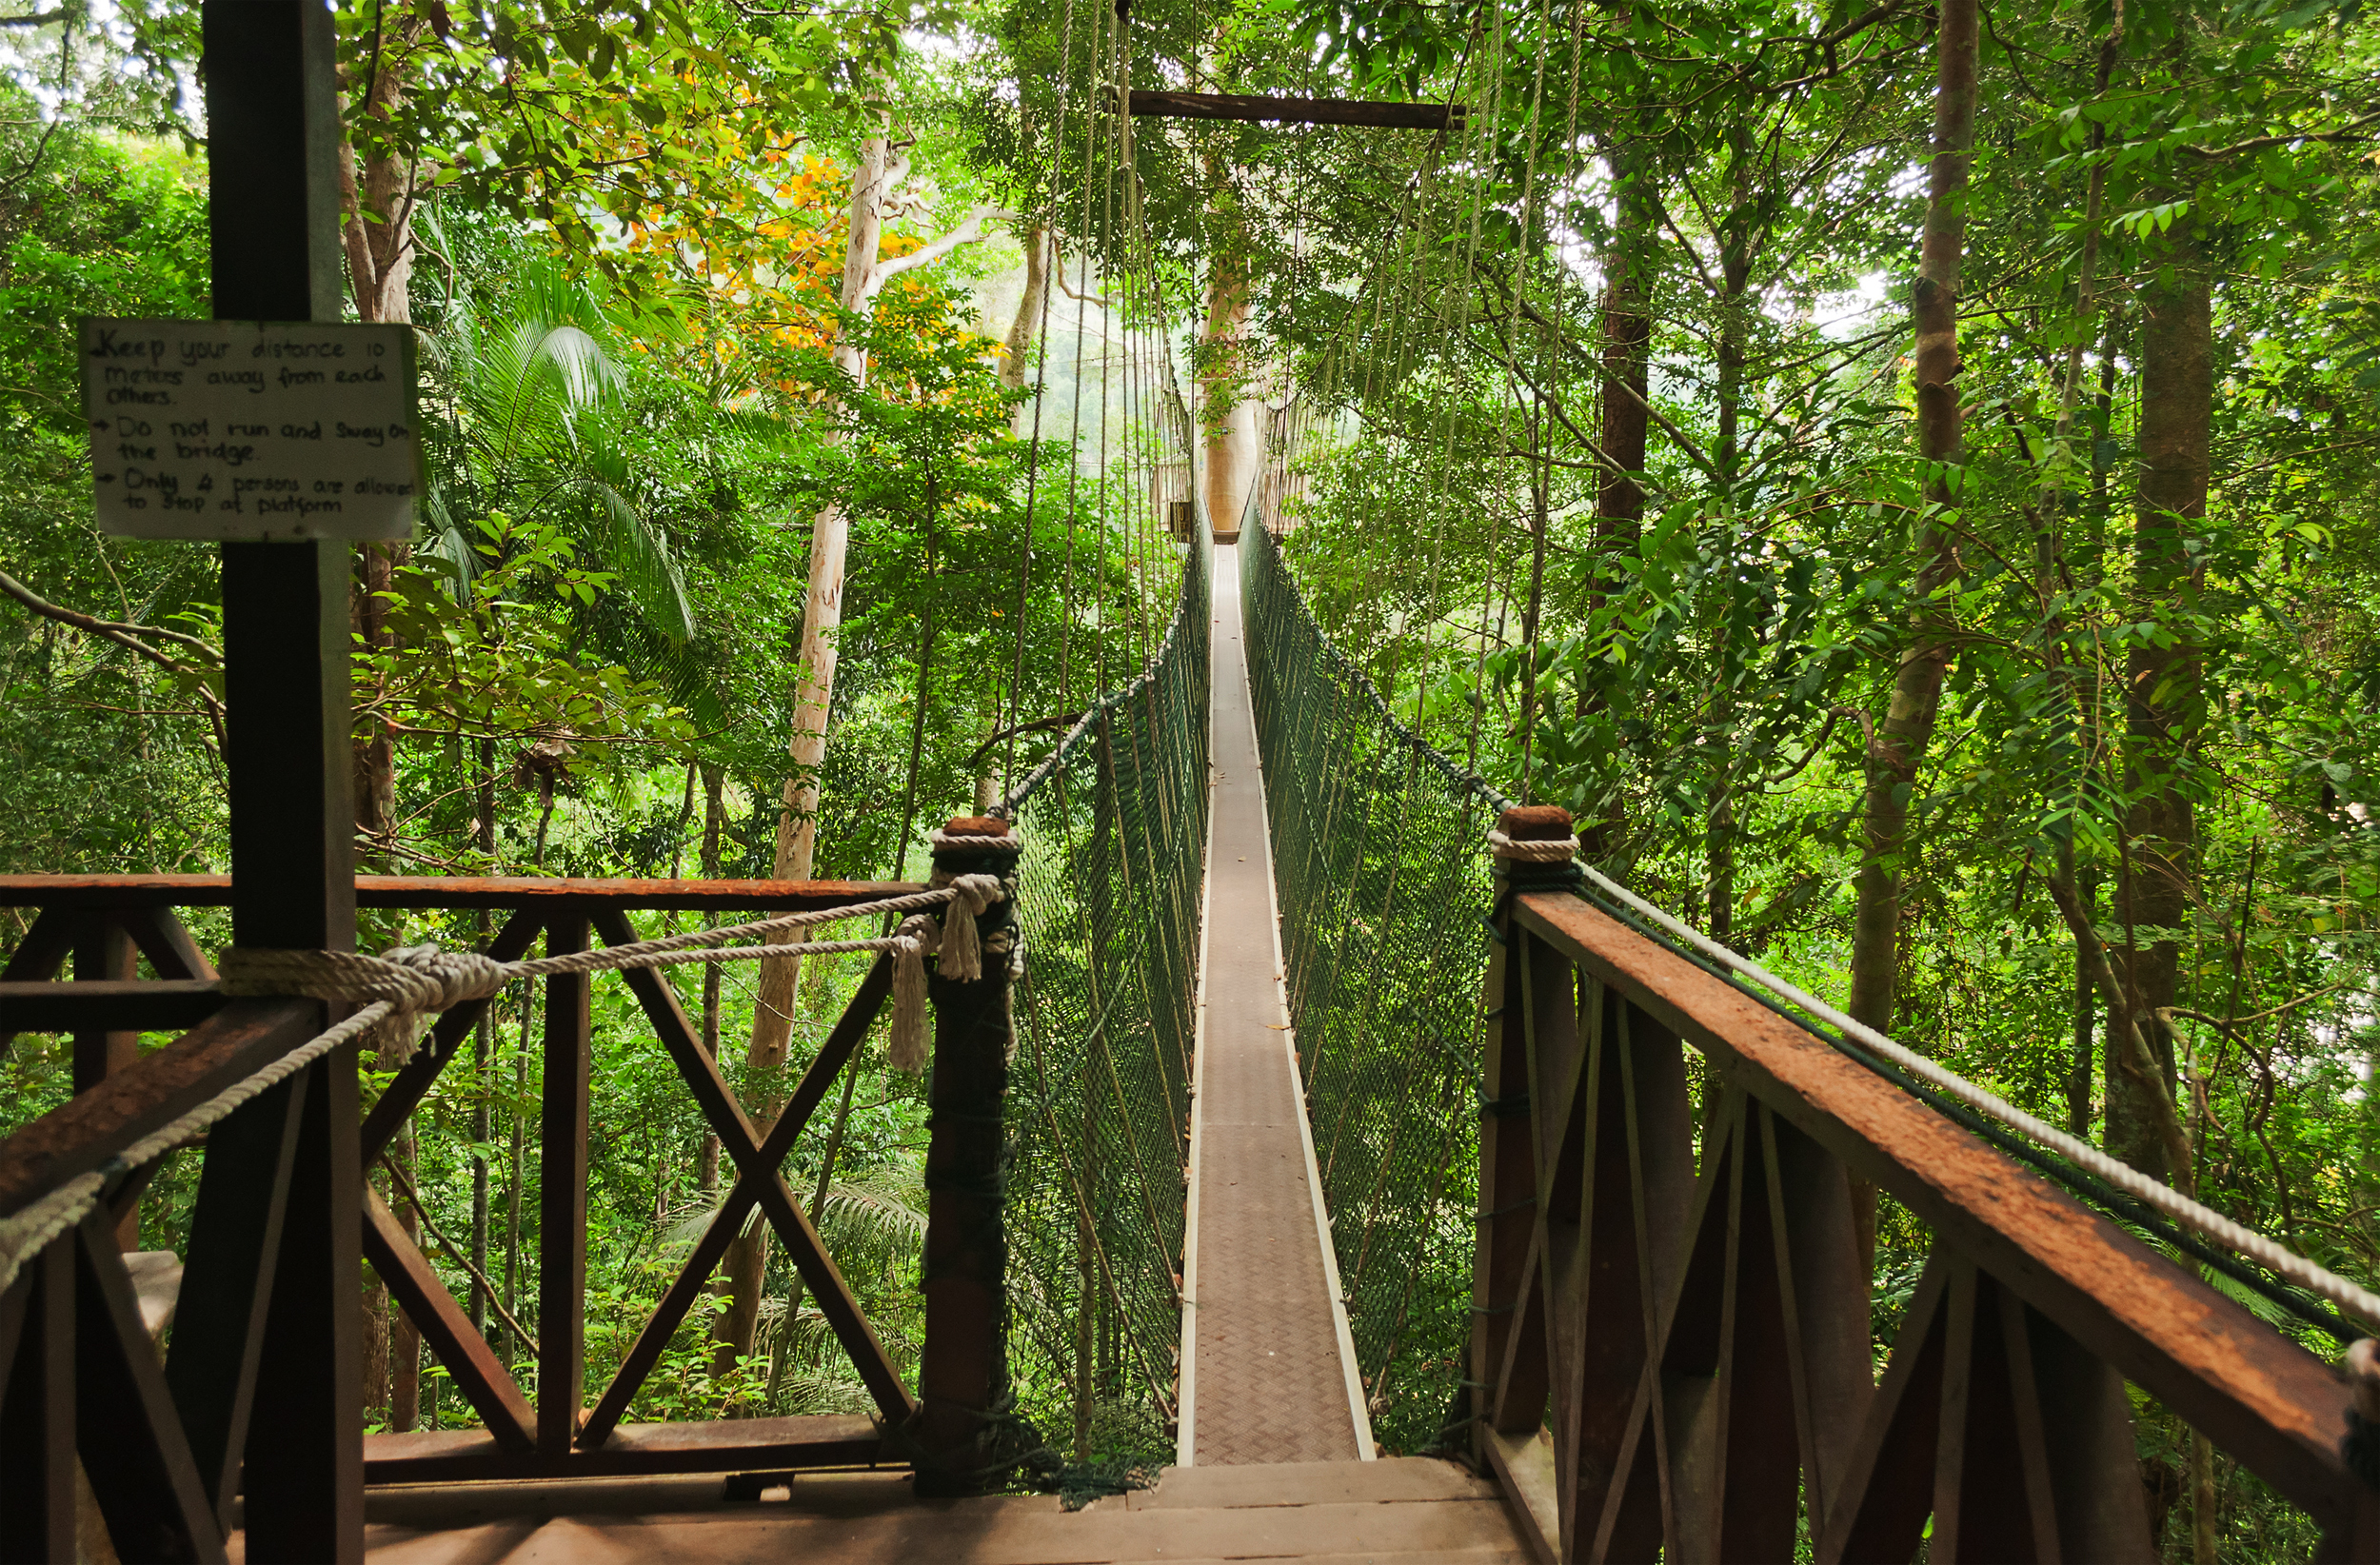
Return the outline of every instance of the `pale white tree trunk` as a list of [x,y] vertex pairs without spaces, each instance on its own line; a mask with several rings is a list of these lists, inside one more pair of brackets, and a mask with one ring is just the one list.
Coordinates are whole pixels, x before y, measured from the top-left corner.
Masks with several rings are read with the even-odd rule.
[[1248,379],[1243,335],[1253,309],[1249,292],[1236,267],[1220,257],[1211,271],[1203,335],[1208,348],[1201,358],[1207,368],[1200,378],[1205,427],[1204,495],[1211,525],[1226,537],[1236,532],[1260,464],[1259,421],[1263,407]]
[[[848,514],[837,504],[815,513],[799,660],[796,703],[788,750],[793,769],[784,785],[774,844],[773,876],[779,880],[804,881],[814,878],[818,805],[837,663],[849,537]],[[908,255],[889,260],[880,258],[885,208],[910,170],[907,156],[891,141],[889,114],[864,143],[853,172],[846,255],[839,300],[848,315],[866,317],[886,282],[981,239],[993,208],[980,207],[958,227]],[[796,1004],[799,959],[791,956],[762,962],[745,1065],[768,1085],[754,1093],[747,1109],[756,1125],[768,1126],[783,1107],[783,1094],[775,1080],[785,1064]],[[724,1374],[753,1348],[765,1257],[765,1227],[759,1224],[729,1247],[727,1260],[729,1308],[719,1319],[715,1369]],[[866,385],[867,356],[847,329],[839,336],[833,359],[856,387]],[[787,936],[771,942],[793,944]]]

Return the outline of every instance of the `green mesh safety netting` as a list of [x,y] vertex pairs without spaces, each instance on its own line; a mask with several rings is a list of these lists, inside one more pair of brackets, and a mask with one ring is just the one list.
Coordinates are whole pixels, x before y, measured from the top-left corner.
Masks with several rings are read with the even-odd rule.
[[1011,1163],[1007,1185],[1009,1369],[1017,1408],[1054,1451],[1075,1464],[1170,1461],[1176,1408],[1187,1129],[1208,805],[1209,552],[1203,525],[1185,558],[1180,609],[1148,675],[1102,699],[1002,807],[1022,840],[1017,883],[1027,960],[1012,995],[1017,1040],[1006,1108]]
[[1456,768],[1393,716],[1369,681],[1319,631],[1264,525],[1243,532],[1240,552],[1251,687],[1260,746],[1293,1021],[1349,1322],[1382,1452],[1435,1449],[1462,1370],[1471,1323],[1471,1273],[1478,1184],[1478,1054],[1491,877],[1484,839],[1500,802],[1486,784]]

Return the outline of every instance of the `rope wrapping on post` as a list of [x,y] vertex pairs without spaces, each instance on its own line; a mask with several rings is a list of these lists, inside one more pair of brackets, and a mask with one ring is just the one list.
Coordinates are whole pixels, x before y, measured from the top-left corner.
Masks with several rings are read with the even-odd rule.
[[[886,913],[911,913],[894,934],[881,939],[805,943],[807,952],[890,952],[897,960],[887,1054],[892,1066],[915,1075],[925,1067],[927,1009],[924,959],[942,945],[963,948],[981,976],[975,920],[1007,893],[997,875],[964,873],[922,892],[608,947],[508,962],[422,943],[380,954],[232,947],[220,960],[221,989],[233,999],[299,997],[363,1004],[354,1014],[116,1155],[97,1170],[69,1180],[0,1220],[0,1294],[14,1283],[28,1258],[67,1233],[100,1205],[109,1183],[184,1144],[286,1079],[348,1042],[392,1037],[408,1055],[426,1017],[470,1000],[489,997],[516,979],[783,957],[787,943],[740,943],[848,919]],[[940,930],[924,911],[943,908]]]
[[1516,841],[1501,830],[1491,828],[1487,838],[1493,857],[1512,862],[1539,863],[1568,862],[1577,857],[1575,840],[1565,839]]

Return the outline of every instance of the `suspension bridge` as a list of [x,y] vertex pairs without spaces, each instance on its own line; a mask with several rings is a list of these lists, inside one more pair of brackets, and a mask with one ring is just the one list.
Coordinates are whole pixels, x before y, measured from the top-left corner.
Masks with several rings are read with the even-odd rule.
[[[1206,1560],[2150,1560],[2156,1551],[2134,1436],[2135,1397],[2171,1408],[2316,1523],[2328,1560],[2380,1559],[2378,1298],[1854,1022],[1585,865],[1567,814],[1512,800],[1408,727],[1314,620],[1273,532],[1286,470],[1261,481],[1229,531],[1164,485],[1191,471],[1192,418],[1154,327],[1123,355],[1139,455],[1121,458],[1148,601],[1172,603],[1134,678],[1106,690],[990,812],[947,821],[926,883],[356,877],[350,862],[344,545],[223,545],[232,876],[30,876],[0,880],[0,900],[31,915],[0,977],[0,1032],[72,1035],[75,1097],[0,1141],[0,1560],[703,1559]],[[365,1179],[508,985],[534,986],[540,1052],[534,1280],[502,1353],[454,1294],[458,1257],[434,1258]],[[589,1343],[586,1216],[597,983],[621,985],[724,1154],[723,1199],[645,1320],[601,1354]],[[923,1337],[904,1372],[784,1173],[831,1088],[882,1040],[892,1068],[927,1068]],[[641,1423],[630,1414],[750,1222],[781,1245],[870,1405],[864,1413]],[[872,964],[769,1123],[749,1119],[665,975],[671,966],[782,956],[788,941]],[[460,1428],[365,1433],[355,1294],[368,1264],[473,1416]],[[1459,110],[1124,91],[1109,115],[1128,177],[1133,112],[1458,131]],[[219,136],[217,184],[265,205],[252,223],[335,247],[307,188],[301,126],[249,149]],[[312,274],[228,243],[217,252],[217,306],[253,319],[308,319]],[[1856,1208],[1880,1189],[1932,1238],[1914,1290],[1879,1309]],[[354,953],[358,908],[486,916],[482,950]],[[127,1254],[142,1192],[165,1159],[196,1154],[201,1173],[184,1250]],[[285,73],[301,76],[299,8],[248,7]],[[228,907],[232,943],[209,954],[180,913]],[[369,1039],[403,1060],[366,1102],[357,1051]],[[731,921],[656,938],[636,921],[689,912]]]
[[[1579,870],[1562,811],[1513,805],[1414,736],[1315,626],[1265,527],[1186,552],[1178,614],[1148,675],[1104,699],[1002,807],[939,833],[934,884],[356,880],[358,905],[503,909],[485,956],[272,961],[200,953],[173,910],[236,901],[236,879],[19,877],[0,896],[39,911],[0,988],[7,1031],[72,1030],[90,1080],[74,1100],[0,1143],[0,1425],[7,1451],[6,1557],[69,1559],[103,1531],[119,1558],[666,1559],[768,1554],[1013,1561],[1242,1558],[1700,1559],[2152,1558],[2127,1383],[2179,1410],[2323,1525],[2340,1560],[2373,1553],[2362,1414],[2376,1387],[2366,1347],[2337,1369],[2303,1342],[2360,1343],[2371,1297],[2175,1196],[2045,1140],[2013,1111]],[[542,1233],[532,1397],[359,1176],[505,981],[545,983],[545,1201],[583,1202],[586,1124],[587,984],[607,972],[628,985],[737,1168],[734,1194],[606,1388],[584,1388],[584,1232],[560,1220]],[[932,1030],[926,1336],[915,1384],[901,1381],[779,1167],[881,1010],[897,1037]],[[755,1206],[794,1256],[879,1407],[875,1416],[634,1425],[621,1414]],[[744,1120],[657,969],[759,954],[759,939],[887,910],[909,921],[864,946],[877,963],[773,1127]],[[335,1398],[337,1336],[289,1324],[360,1245],[483,1420],[479,1427],[291,1444],[288,1405]],[[1935,1251],[1879,1363],[1852,1219],[1853,1179],[1873,1179],[1933,1229]],[[157,1159],[204,1136],[207,1163],[188,1255],[126,1258],[118,1218]],[[354,1039],[436,1013],[419,1051],[366,1114],[352,1097]],[[719,930],[638,941],[626,913],[662,907],[761,914]],[[128,1065],[100,1069],[124,1029],[188,1024],[182,1039]],[[2284,1333],[2205,1280],[2217,1266],[2291,1312]],[[274,1491],[273,1462],[328,1455],[329,1490]],[[324,1033],[325,996],[367,1006]],[[1094,1459],[1139,1444],[1137,1472]]]

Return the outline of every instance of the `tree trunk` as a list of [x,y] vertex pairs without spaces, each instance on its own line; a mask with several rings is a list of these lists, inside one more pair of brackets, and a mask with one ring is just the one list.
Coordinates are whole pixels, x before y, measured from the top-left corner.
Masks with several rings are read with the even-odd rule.
[[[353,743],[354,826],[358,834],[375,844],[393,840],[396,816],[392,728],[385,720],[367,717],[358,724],[365,736]],[[387,650],[395,644],[387,624],[387,600],[381,595],[393,589],[395,570],[409,561],[410,544],[400,542],[371,542],[357,549],[355,577],[350,591],[351,628],[365,647]]]
[[[418,1328],[401,1308],[391,1306],[387,1354],[389,1392],[389,1430],[400,1433],[412,1431],[418,1425],[421,1395],[421,1336]],[[401,1127],[390,1150],[390,1159],[418,1193],[414,1130],[409,1117]],[[399,1191],[395,1202],[396,1214],[407,1238],[418,1245],[422,1229],[421,1214],[413,1200]]]
[[388,1341],[389,1298],[386,1286],[374,1272],[367,1277],[363,1301],[364,1320],[363,1354],[364,1412],[367,1422],[385,1423],[389,1389]]
[[[799,660],[796,705],[788,749],[792,768],[783,790],[772,871],[779,880],[806,881],[815,875],[817,812],[836,672],[849,532],[848,517],[841,505],[831,504],[815,514]],[[881,256],[883,216],[891,195],[908,175],[909,160],[891,146],[891,113],[883,111],[853,171],[845,261],[839,298],[847,316],[865,319],[885,282],[981,239],[991,208],[979,208],[964,222],[899,259]],[[746,1107],[763,1134],[782,1108],[781,1082],[797,1004],[798,955],[763,961],[745,1064],[761,1085]],[[724,1366],[751,1350],[764,1268],[766,1228],[759,1225],[730,1245],[725,1261],[731,1304],[718,1328],[722,1347],[713,1361]],[[867,364],[864,345],[847,330],[836,342],[833,360],[856,386],[865,386]],[[838,442],[841,433],[830,428],[825,439]],[[787,936],[770,943],[799,944]]]
[[[1608,152],[1607,159],[1616,193],[1615,221],[1602,261],[1606,283],[1599,322],[1601,380],[1597,447],[1599,460],[1595,528],[1596,565],[1590,586],[1589,614],[1600,614],[1624,578],[1620,562],[1637,553],[1646,496],[1636,476],[1643,471],[1648,454],[1649,349],[1652,328],[1650,288],[1656,219],[1651,155],[1633,141]],[[1617,846],[1620,825],[1615,775],[1611,802],[1594,806],[1578,831],[1583,854],[1591,861],[1608,861]],[[1583,719],[1600,707],[1604,694],[1595,679],[1581,677],[1577,712]]]
[[1739,123],[1730,136],[1735,179],[1731,208],[1722,226],[1720,261],[1722,290],[1716,357],[1717,426],[1714,459],[1722,494],[1718,619],[1713,645],[1713,680],[1705,727],[1708,765],[1708,818],[1706,823],[1706,916],[1711,938],[1723,942],[1731,938],[1735,887],[1735,836],[1738,806],[1733,728],[1735,669],[1742,660],[1735,642],[1739,544],[1735,492],[1742,469],[1740,427],[1747,357],[1743,331],[1753,261],[1752,151],[1748,129]]
[[[1024,386],[1032,366],[1033,350],[1040,338],[1047,296],[1052,252],[1050,229],[1044,225],[1036,224],[1028,228],[1024,235],[1025,281],[1018,307],[1004,340],[999,377],[1001,384],[1011,390]],[[1029,420],[1029,413],[1021,406],[1019,419]]]
[[[2072,1057],[2067,1083],[2067,1127],[2070,1134],[2088,1139],[2092,1119],[2092,1093],[2095,1054],[2095,997],[2087,955],[2077,941],[2073,977]],[[2094,919],[2098,880],[2096,869],[2073,870],[2072,847],[2070,843],[2060,849],[2060,871],[2073,876],[2085,921]]]
[[1254,311],[1252,298],[1237,254],[1226,248],[1210,262],[1206,310],[1199,357],[1201,412],[1204,434],[1204,496],[1211,525],[1228,535],[1239,527],[1260,464],[1259,418],[1261,406],[1249,384],[1245,330]]
[[[1910,803],[1934,723],[1951,648],[1931,597],[1957,570],[1953,535],[1930,515],[1916,525],[1913,594],[1918,603],[1911,638],[1901,656],[1887,715],[1868,745],[1863,859],[1857,880],[1850,1013],[1866,1025],[1889,1032],[1894,1020],[1903,866]],[[1959,499],[1935,464],[1957,465],[1963,461],[1962,415],[1955,382],[1960,366],[1955,316],[1963,254],[1965,196],[1971,165],[1976,94],[1977,10],[1975,0],[1941,0],[1937,35],[1937,94],[1919,273],[1913,290],[1919,455],[1930,466],[1925,494],[1931,507],[1951,508]]]
[[1616,219],[1603,265],[1607,280],[1600,319],[1602,388],[1597,444],[1601,468],[1596,508],[1596,541],[1603,562],[1594,603],[1600,607],[1616,577],[1615,562],[1636,548],[1645,503],[1644,490],[1632,475],[1643,472],[1648,450],[1649,348],[1652,327],[1649,299],[1656,216],[1651,189],[1651,157],[1642,148],[1631,145],[1612,153],[1608,161],[1617,192]]
[[[701,873],[705,880],[721,879],[721,837],[724,821],[724,766],[706,763],[701,767],[704,797],[704,814],[701,852]],[[701,1040],[704,1052],[715,1060],[720,1048],[721,964],[704,962],[702,992]],[[701,1190],[708,1197],[718,1189],[722,1146],[716,1134],[704,1134],[698,1157],[698,1178]],[[706,925],[717,926],[716,914],[705,918]]]
[[[348,118],[367,139],[361,154],[353,138],[342,138],[339,148],[343,242],[354,303],[362,322],[409,323],[409,277],[412,251],[413,164],[378,139],[405,100],[406,57],[427,26],[409,12],[385,21],[383,35],[367,53],[375,69],[349,109]],[[370,722],[355,751],[354,794],[357,831],[370,841],[387,841],[395,829],[393,731],[385,722]],[[352,607],[354,627],[366,646],[387,648],[386,602],[376,595],[391,589],[395,570],[409,560],[409,543],[369,542],[357,551],[358,581]]]
[[[832,503],[815,514],[800,650],[796,708],[788,752],[792,763],[777,825],[773,875],[780,880],[805,881],[814,877],[817,812],[836,670],[849,532],[847,513]],[[757,1129],[769,1125],[783,1105],[780,1086],[797,1005],[798,958],[762,961],[745,1063],[763,1083],[746,1107]],[[865,141],[852,181],[845,266],[840,298],[845,311],[863,311],[874,299],[869,285],[881,247],[889,151],[888,125]],[[714,1373],[725,1374],[752,1348],[765,1263],[766,1227],[757,1223],[730,1245],[726,1257],[729,1307],[717,1323]],[[834,362],[858,385],[865,385],[866,360],[861,346],[845,334],[835,346]]]
[[[841,505],[831,504],[815,514],[800,650],[796,710],[788,751],[793,769],[784,785],[777,831],[772,873],[780,880],[805,881],[814,877],[817,812],[836,670],[849,532],[848,516]],[[747,1106],[756,1128],[769,1125],[783,1105],[778,1080],[784,1067],[797,1001],[798,958],[762,961],[745,1066],[764,1083]],[[872,303],[871,278],[881,250],[883,208],[890,172],[888,123],[864,141],[852,179],[845,263],[839,299],[846,311],[863,311]],[[714,1372],[724,1374],[752,1349],[765,1264],[766,1228],[758,1223],[730,1245],[725,1260],[730,1306],[718,1322]],[[862,346],[845,334],[835,346],[834,360],[856,386],[865,384],[866,359]]]
[[363,136],[361,151],[354,136],[342,139],[337,152],[343,209],[341,237],[347,263],[351,293],[362,322],[409,324],[409,277],[414,250],[411,224],[416,198],[414,159],[399,146],[382,140],[406,98],[411,53],[428,30],[427,23],[409,8],[394,14],[373,11],[380,37],[367,40],[365,55],[373,72],[359,96],[351,93],[347,118]]
[[[1913,594],[1917,604],[1909,643],[1902,652],[1885,719],[1867,738],[1862,858],[1856,881],[1850,1013],[1864,1024],[1889,1034],[1894,1024],[1909,809],[1934,724],[1951,649],[1932,596],[1957,572],[1954,537],[1929,513],[1915,527]],[[1963,462],[1963,417],[1954,380],[1961,369],[1955,316],[1963,258],[1965,198],[1972,163],[1976,95],[1978,11],[1976,0],[1939,0],[1937,28],[1937,91],[1919,270],[1913,289],[1918,446],[1926,464]],[[1875,1188],[1856,1178],[1851,1181],[1854,1228],[1864,1264],[1872,1264],[1876,1236]],[[1940,469],[1930,470],[1924,491],[1930,507],[1950,507],[1958,498]]]
[[[530,1031],[536,1011],[534,980],[523,984],[520,1033],[513,1060],[515,1111],[509,1116],[508,1179],[506,1240],[505,1305],[515,1320],[519,1319],[522,1284],[526,1280],[522,1251],[526,1116],[518,1106],[530,1101]],[[515,1333],[511,1350],[516,1357],[527,1346]]]
[[[479,1278],[486,1277],[489,1249],[490,1173],[486,1151],[493,1136],[492,1080],[494,1009],[492,1003],[481,1015],[473,1032],[477,1088],[473,1112],[471,1259],[477,1274],[470,1287],[470,1317],[475,1328],[486,1335],[488,1297]],[[487,866],[493,867],[495,841],[495,780],[493,740],[478,741],[477,842]],[[476,921],[481,948],[486,945],[493,923],[484,912]]]
[[[2035,590],[2044,604],[2053,601],[2061,587],[2060,565],[2065,525],[2075,496],[2056,482],[2072,466],[2071,447],[2080,397],[2085,351],[2097,327],[2096,290],[2105,188],[2105,166],[2094,163],[2087,176],[2082,249],[2076,271],[2073,337],[2066,355],[2051,457],[2054,466],[2045,470],[2034,498],[2038,524]],[[2088,957],[2077,941],[2073,970],[2072,1056],[2067,1085],[2067,1120],[2070,1133],[2084,1139],[2090,1134],[2094,1050],[2094,999]],[[2081,663],[2063,658],[2073,687],[2084,756],[2095,755],[2100,696],[2096,660]],[[2094,916],[2097,869],[2078,870],[2073,824],[2070,821],[2055,850],[2056,873],[2074,887],[2086,920]],[[2098,93],[2106,94],[2123,45],[2123,0],[2114,0],[2112,24],[2098,53],[2095,81]],[[2094,121],[2090,131],[2090,148],[2095,154],[2105,147],[2106,125]],[[2063,614],[2051,619],[2052,643],[2063,643],[2067,628]],[[2104,475],[2093,438],[2092,466],[2096,486],[2103,486]]]
[[2140,1082],[2127,1061],[2112,1058],[2108,1079],[2106,1145],[2145,1172],[2186,1183],[2189,1171],[2168,1158],[2155,1109],[2156,1099],[2173,1097],[2176,1074],[2172,1030],[2156,1013],[2180,1001],[2180,929],[2189,921],[2194,873],[2194,816],[2183,781],[2204,723],[2201,655],[2193,641],[2200,575],[2184,544],[2206,515],[2211,427],[2212,365],[2211,277],[2194,241],[2176,229],[2144,257],[2139,342],[2142,383],[2139,430],[2140,462],[2133,533],[2133,606],[2136,619],[2172,631],[2165,645],[2135,642],[2127,659],[2125,851],[2119,865],[2116,907],[2129,934],[2121,961],[2129,1002],[2154,1054],[2163,1083]]

